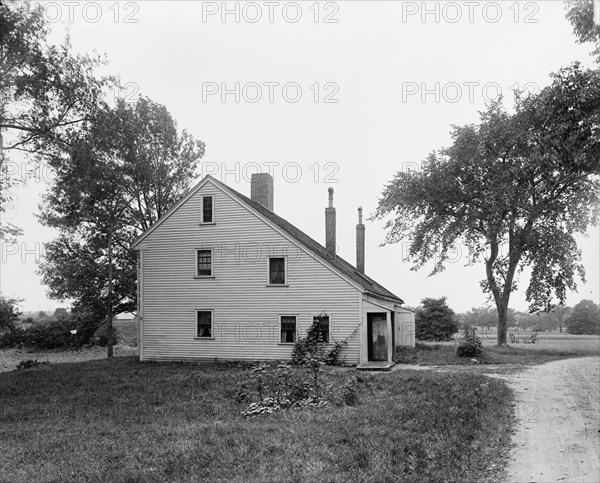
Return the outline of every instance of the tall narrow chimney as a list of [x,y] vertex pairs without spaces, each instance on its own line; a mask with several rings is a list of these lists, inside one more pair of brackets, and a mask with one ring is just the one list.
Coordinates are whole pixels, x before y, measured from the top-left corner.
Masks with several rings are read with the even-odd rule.
[[273,194],[274,190],[273,185],[273,177],[268,173],[254,173],[251,177],[251,199],[259,203],[269,210],[273,212]]
[[332,187],[329,187],[328,191],[329,195],[329,206],[325,210],[326,238],[326,249],[328,257],[332,259],[335,257],[336,249],[336,210],[333,206],[333,195],[334,191]]
[[358,207],[358,223],[356,226],[356,268],[360,273],[364,273],[365,253],[365,226],[362,220],[362,207]]

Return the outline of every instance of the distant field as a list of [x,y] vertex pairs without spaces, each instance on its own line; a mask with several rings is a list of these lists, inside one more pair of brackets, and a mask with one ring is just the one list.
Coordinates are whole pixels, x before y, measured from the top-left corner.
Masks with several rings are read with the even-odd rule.
[[[572,352],[578,355],[595,354],[600,354],[600,338],[596,337],[595,339],[585,338],[539,338],[535,344],[526,344],[522,343],[514,344],[508,344],[511,346],[535,351],[546,350],[555,350],[562,353],[568,352]],[[495,345],[495,340],[485,340],[484,345]]]
[[[566,334],[544,334],[551,337],[540,337],[534,344],[518,343],[509,343],[507,347],[497,347],[495,338],[488,337],[483,340],[484,350],[482,354],[476,358],[480,364],[540,364],[554,360],[577,357],[600,356],[600,336],[577,336]],[[407,364],[432,365],[455,365],[470,364],[472,359],[455,356],[455,342],[424,342],[418,341],[416,349],[402,349],[397,358],[397,362]],[[520,340],[528,338],[531,333],[524,334],[520,333]]]
[[[518,334],[519,343],[509,343],[510,346],[515,347],[532,350],[555,350],[561,352],[572,352],[578,355],[596,354],[600,354],[600,336],[594,335],[574,335],[562,333],[537,333],[537,339],[535,344],[528,344],[523,342],[528,340],[533,333],[520,331]],[[479,334],[483,340],[484,346],[496,346],[497,334]]]
[[[549,339],[556,340],[554,339],[575,340],[591,340],[600,341],[600,335],[576,335],[565,333],[551,332],[553,333],[539,332],[537,334],[538,340],[543,339]],[[497,332],[486,331],[484,332],[478,331],[477,335],[483,339],[497,339]],[[534,333],[530,331],[509,331],[509,333],[513,333],[520,338],[528,337]]]

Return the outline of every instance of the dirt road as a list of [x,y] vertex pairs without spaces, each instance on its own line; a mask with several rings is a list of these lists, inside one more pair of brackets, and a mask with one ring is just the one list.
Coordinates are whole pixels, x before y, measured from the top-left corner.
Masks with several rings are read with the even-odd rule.
[[516,445],[512,452],[508,470],[510,482],[600,482],[600,357],[588,357],[550,362],[513,375],[503,377],[515,392],[519,423],[513,441]]

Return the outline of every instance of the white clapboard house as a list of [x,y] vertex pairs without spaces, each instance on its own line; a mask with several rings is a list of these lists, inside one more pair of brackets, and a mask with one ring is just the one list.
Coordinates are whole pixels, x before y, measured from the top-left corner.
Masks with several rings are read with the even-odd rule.
[[141,360],[194,360],[209,359],[252,360],[289,359],[296,340],[304,336],[315,318],[319,321],[322,336],[328,343],[344,342],[339,358],[347,363],[360,364],[372,361],[391,362],[397,346],[414,346],[414,313],[404,308],[401,299],[364,274],[364,227],[360,208],[357,229],[357,267],[335,255],[336,214],[333,205],[333,189],[329,187],[329,207],[325,208],[326,242],[323,246],[273,212],[273,179],[268,173],[252,175],[250,199],[211,176],[206,176],[164,216],[134,242],[133,248],[139,251],[138,278],[139,347]]

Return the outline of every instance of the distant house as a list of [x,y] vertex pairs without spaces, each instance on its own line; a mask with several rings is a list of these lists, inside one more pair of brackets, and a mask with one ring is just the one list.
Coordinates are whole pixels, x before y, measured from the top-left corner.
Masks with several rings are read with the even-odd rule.
[[344,362],[356,364],[372,361],[392,361],[396,346],[414,346],[414,313],[402,307],[403,300],[364,274],[364,227],[360,208],[357,229],[357,268],[336,255],[336,213],[333,204],[333,189],[329,187],[329,205],[325,210],[326,242],[323,246],[273,212],[273,179],[268,173],[252,175],[250,199],[211,176],[206,176],[163,217],[133,243],[133,248],[139,251],[138,303],[140,360],[189,360],[202,359],[261,360],[289,358],[295,341],[304,336],[314,320],[318,320],[323,338],[330,344],[336,341],[345,342],[339,356]]

